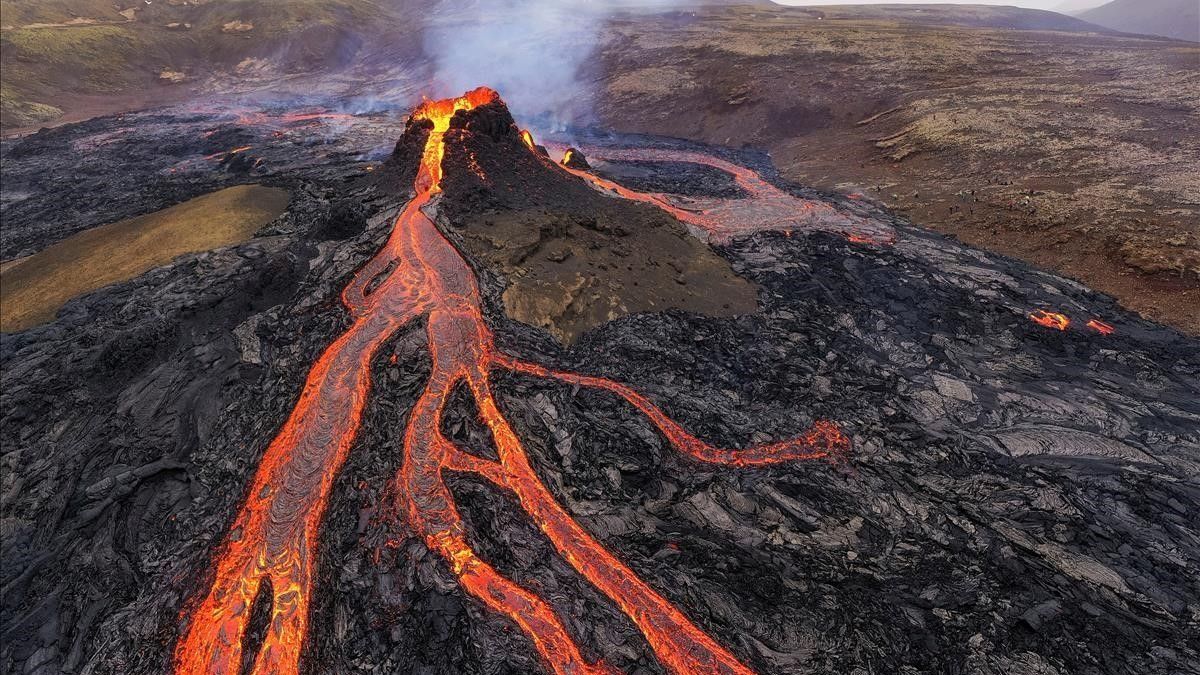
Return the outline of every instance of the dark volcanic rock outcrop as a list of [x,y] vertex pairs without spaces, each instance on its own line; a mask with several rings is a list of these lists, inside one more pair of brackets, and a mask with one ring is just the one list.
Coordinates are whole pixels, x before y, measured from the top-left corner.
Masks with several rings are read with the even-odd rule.
[[[607,242],[629,241],[606,230],[677,225],[570,181],[545,183],[542,168],[502,162],[509,141],[481,131],[453,142],[438,220],[475,263],[499,349],[520,358],[628,383],[709,442],[736,447],[799,433],[819,417],[839,422],[855,443],[849,468],[809,463],[742,470],[701,465],[673,452],[643,416],[609,394],[516,375],[496,377],[497,397],[546,484],[584,527],[737,657],[762,673],[1183,673],[1197,663],[1200,490],[1200,342],[1122,311],[1110,299],[1062,278],[897,223],[894,246],[861,245],[830,234],[758,234],[717,249],[727,266],[759,290],[758,312],[721,318],[680,310],[631,313],[582,334],[568,350],[544,331],[504,315],[504,296],[524,263],[499,266],[473,238],[514,211],[532,225]],[[309,365],[349,321],[337,298],[348,277],[386,238],[402,198],[372,183],[355,157],[376,145],[372,132],[340,138],[337,153],[262,139],[267,175],[295,195],[286,213],[248,244],[193,256],[69,303],[56,322],[2,338],[0,672],[157,674],[166,671],[184,602],[206,584],[214,546],[227,529],[264,448],[292,409]],[[336,483],[322,532],[311,635],[303,660],[307,672],[530,673],[543,667],[523,633],[461,592],[443,561],[415,537],[384,547],[396,526],[388,484],[400,464],[398,432],[430,372],[422,325],[402,330],[378,355],[363,428]],[[585,653],[632,674],[664,672],[633,624],[565,564],[508,495],[464,475],[450,479],[474,547],[503,573],[546,598]],[[66,177],[37,192],[35,179],[59,160],[34,154],[4,158],[6,176],[29,193],[16,211],[24,243],[53,240],[40,216],[61,200],[74,205],[72,228],[162,207],[156,199],[121,194],[132,182],[164,181],[179,195],[227,179],[224,174],[161,174],[163,163],[135,164],[109,186],[88,178],[92,199],[61,194]],[[492,444],[467,396],[457,396],[445,412],[444,431],[454,441],[485,456]],[[47,147],[93,142],[120,124],[104,120],[48,132],[36,142]],[[147,143],[173,128],[192,130],[193,117],[166,112],[126,134]],[[618,166],[656,189],[679,182],[675,166]],[[1035,307],[1066,312],[1073,322],[1064,332],[1028,320]],[[114,165],[113,147],[99,144],[85,165]],[[1084,327],[1092,317],[1114,326],[1109,336]],[[469,151],[492,184],[469,170]],[[575,222],[595,206],[594,227]],[[863,216],[889,218],[860,204]]]

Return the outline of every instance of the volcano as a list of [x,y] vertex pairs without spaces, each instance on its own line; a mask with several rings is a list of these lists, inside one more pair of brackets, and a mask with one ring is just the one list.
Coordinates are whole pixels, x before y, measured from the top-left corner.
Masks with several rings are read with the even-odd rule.
[[[378,133],[374,122],[332,141],[335,150],[294,142],[264,113],[217,119],[182,110],[104,119],[41,133],[3,148],[24,185],[52,173],[96,185],[95,212],[144,208],[154,196],[124,199],[86,172],[150,150],[156,138],[199,137],[135,168],[182,194],[252,177],[294,195],[286,212],[248,243],[190,257],[68,303],[55,321],[3,339],[5,460],[4,667],[15,672],[340,673],[347,672],[778,673],[870,671],[1081,672],[1125,658],[1132,672],[1170,672],[1196,660],[1195,630],[1200,402],[1198,341],[1138,318],[1078,284],[922,231],[859,199],[823,194],[781,181],[762,154],[580,128],[569,137],[540,139],[519,127],[496,91],[483,88],[415,107],[390,153],[370,165],[342,146]],[[58,143],[90,151],[68,172],[36,149]],[[28,210],[15,212],[24,241],[52,241]],[[200,169],[192,157],[210,158],[213,137],[230,147]]]
[[[430,549],[439,553],[467,592],[521,626],[548,666],[558,673],[612,672],[605,664],[589,664],[549,604],[505,577],[476,555],[443,474],[451,472],[472,474],[510,492],[562,557],[620,608],[641,631],[661,661],[674,672],[751,672],[639,578],[572,519],[541,481],[491,390],[490,372],[504,370],[610,391],[644,413],[676,449],[702,462],[742,466],[838,456],[849,443],[833,423],[820,422],[798,439],[735,450],[715,448],[685,431],[646,398],[616,381],[551,370],[499,352],[481,310],[480,294],[472,270],[424,211],[443,192],[444,160],[469,169],[446,180],[458,192],[469,192],[465,176],[490,183],[482,156],[509,158],[508,191],[524,191],[534,183],[570,199],[574,181],[561,179],[521,142],[517,128],[495,92],[482,87],[455,99],[426,102],[413,113],[410,132],[424,136],[423,144],[400,142],[401,150],[422,145],[418,158],[399,153],[392,171],[414,175],[414,198],[405,205],[384,248],[354,275],[341,297],[354,322],[320,357],[306,379],[298,404],[266,452],[216,565],[216,581],[192,612],[176,651],[176,673],[235,672],[241,667],[246,630],[257,595],[265,588],[272,594],[270,620],[252,672],[296,674],[307,633],[315,549],[330,490],[357,433],[370,389],[370,365],[380,345],[412,320],[424,315],[432,371],[404,429],[403,467],[394,483],[393,508]],[[454,388],[468,389],[495,443],[495,459],[466,452],[441,432],[443,411]]]

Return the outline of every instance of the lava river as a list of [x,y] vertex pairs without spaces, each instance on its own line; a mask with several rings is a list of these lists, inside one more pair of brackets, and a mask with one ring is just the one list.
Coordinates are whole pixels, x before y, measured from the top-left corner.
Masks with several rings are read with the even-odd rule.
[[[431,126],[415,183],[416,196],[403,208],[384,247],[356,273],[341,295],[353,323],[324,351],[309,372],[297,404],[265,452],[230,531],[215,556],[210,585],[184,608],[182,632],[173,656],[176,673],[241,673],[244,643],[252,609],[260,593],[271,599],[271,617],[251,673],[297,674],[307,634],[319,529],[334,480],[354,441],[370,388],[370,365],[381,345],[412,319],[426,315],[432,372],[405,429],[403,463],[391,493],[406,524],[440,555],[468,593],[521,627],[549,669],[557,673],[611,673],[606,663],[588,663],[549,604],[500,574],[472,550],[462,518],[443,477],[445,471],[474,473],[512,495],[566,561],[630,617],[666,668],[676,673],[749,673],[749,669],[660,595],[570,517],[537,476],[518,437],[497,405],[489,380],[492,370],[507,370],[606,390],[629,402],[649,418],[676,449],[699,461],[737,466],[843,456],[849,441],[833,423],[819,422],[800,438],[737,450],[717,448],[692,435],[631,388],[611,380],[552,370],[498,352],[480,309],[480,294],[473,270],[427,215],[439,198],[445,135],[468,132],[450,126],[457,112],[500,101],[494,91],[482,87],[456,99],[426,102],[413,113],[413,122]],[[494,440],[499,459],[484,459],[454,446],[440,431],[441,414],[455,386],[466,383]]]
[[[894,229],[878,220],[851,215],[827,203],[796,197],[765,180],[753,170],[717,157],[697,152],[659,148],[627,148],[589,147],[586,154],[590,158],[612,161],[692,163],[712,167],[730,175],[746,197],[738,199],[701,199],[635,191],[589,172],[568,166],[568,158],[573,149],[565,148],[562,163],[563,169],[587,181],[600,190],[658,207],[689,226],[702,238],[719,243],[727,243],[736,237],[763,231],[825,231],[841,235],[853,242],[875,244],[893,244],[896,236]],[[532,144],[530,132],[522,132],[527,146]]]

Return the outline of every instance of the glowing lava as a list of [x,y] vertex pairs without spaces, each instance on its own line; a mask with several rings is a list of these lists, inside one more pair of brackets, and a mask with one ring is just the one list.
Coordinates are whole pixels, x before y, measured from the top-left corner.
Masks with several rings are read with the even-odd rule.
[[592,172],[567,166],[572,150],[568,149],[558,165],[604,192],[657,206],[681,221],[695,227],[708,238],[724,244],[736,237],[763,231],[821,230],[839,234],[856,243],[893,244],[897,235],[892,228],[875,220],[853,215],[824,202],[797,197],[764,179],[754,170],[714,156],[692,151],[657,148],[617,148],[585,145],[582,149],[586,157],[614,161],[689,163],[712,167],[730,175],[746,196],[740,199],[685,198],[661,193],[641,193],[596,175]]
[[1111,325],[1097,319],[1092,319],[1087,322],[1086,326],[1091,329],[1103,335],[1110,335],[1115,332],[1115,328]]
[[[242,506],[214,562],[215,572],[211,587],[185,610],[185,626],[175,651],[176,673],[241,673],[243,644],[251,611],[259,592],[271,593],[271,618],[251,673],[296,674],[307,633],[318,532],[334,480],[354,440],[370,388],[370,366],[380,346],[409,320],[426,314],[432,373],[411,413],[404,436],[403,465],[394,483],[394,502],[412,530],[442,556],[465,590],[521,627],[548,666],[556,673],[596,674],[612,672],[605,663],[589,664],[548,603],[505,577],[476,555],[443,474],[448,471],[473,473],[510,492],[566,562],[615,603],[637,626],[666,668],[677,673],[750,673],[744,665],[644,582],[569,516],[538,478],[517,435],[503,415],[490,388],[490,371],[501,369],[607,390],[645,413],[674,447],[699,461],[735,466],[759,465],[792,460],[845,457],[850,443],[836,425],[822,421],[798,439],[734,450],[714,447],[687,432],[646,398],[625,385],[605,379],[543,368],[498,352],[480,309],[480,294],[472,269],[426,214],[439,195],[445,135],[456,112],[499,101],[494,91],[480,88],[457,99],[425,102],[413,115],[413,121],[431,126],[415,183],[416,195],[399,214],[386,245],[356,273],[341,295],[353,324],[324,351],[309,373],[295,408],[264,454]],[[484,459],[456,447],[440,432],[442,412],[453,389],[465,382],[494,438],[498,460]]]
[[1066,330],[1070,324],[1069,318],[1063,314],[1039,309],[1029,314],[1029,318],[1036,323],[1045,327],[1062,331]]

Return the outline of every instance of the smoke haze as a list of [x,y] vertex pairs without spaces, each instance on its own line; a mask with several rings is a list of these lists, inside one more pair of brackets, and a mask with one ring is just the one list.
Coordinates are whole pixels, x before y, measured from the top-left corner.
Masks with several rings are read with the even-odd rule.
[[[432,95],[451,96],[483,84],[496,89],[515,113],[526,117],[548,113],[557,118],[577,119],[587,111],[588,85],[580,79],[581,70],[593,56],[606,21],[618,10],[631,7],[635,3],[619,0],[494,0],[487,2],[448,3],[428,21],[425,31],[425,52],[434,69]],[[651,5],[656,9],[693,4],[695,0],[660,0],[652,3],[638,2],[636,7]]]

